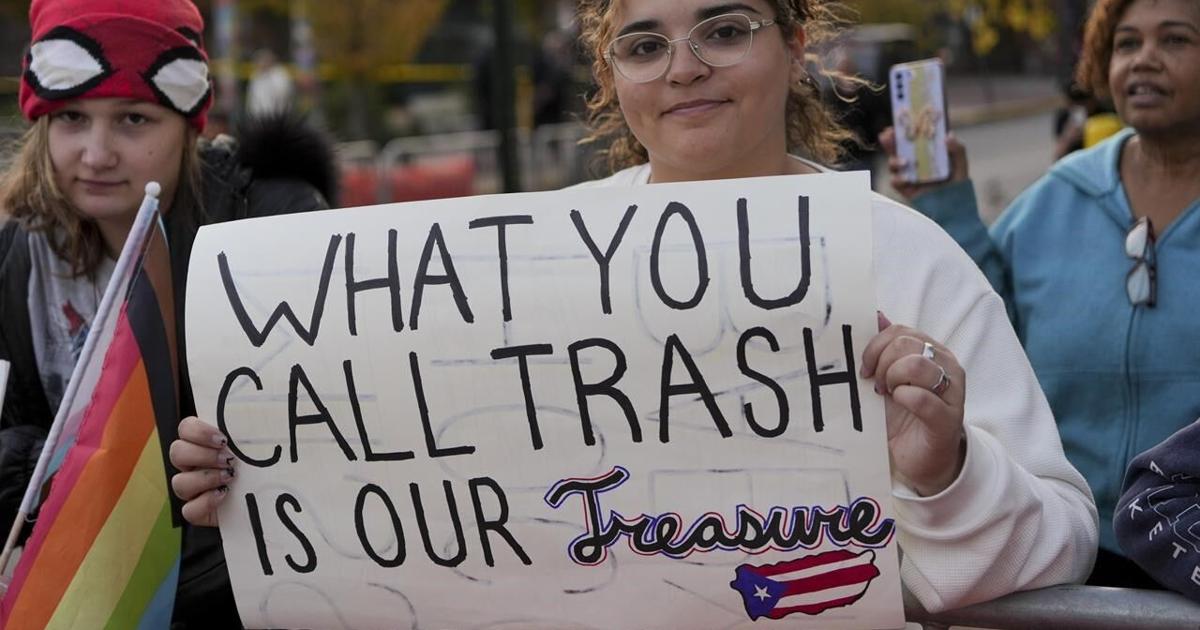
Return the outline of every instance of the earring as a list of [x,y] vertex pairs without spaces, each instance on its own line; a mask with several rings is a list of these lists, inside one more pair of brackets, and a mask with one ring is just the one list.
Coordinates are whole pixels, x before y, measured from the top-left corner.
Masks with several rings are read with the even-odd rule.
[[817,88],[817,84],[801,59],[793,58],[793,64],[796,64],[801,75],[799,79],[796,81],[797,85],[815,90]]

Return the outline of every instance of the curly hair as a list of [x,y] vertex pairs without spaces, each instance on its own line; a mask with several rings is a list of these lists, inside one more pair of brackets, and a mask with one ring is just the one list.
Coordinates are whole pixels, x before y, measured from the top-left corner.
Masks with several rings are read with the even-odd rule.
[[[46,233],[53,253],[68,262],[75,277],[90,275],[97,269],[106,253],[102,235],[96,222],[86,217],[75,208],[57,185],[50,154],[49,131],[50,115],[36,119],[19,141],[11,163],[0,178],[0,218],[6,217],[16,221],[26,230]],[[202,211],[200,200],[200,172],[197,134],[189,128],[185,140],[179,180],[169,212],[190,213]]]
[[[587,121],[591,132],[582,142],[608,144],[599,154],[605,157],[609,168],[614,171],[648,161],[648,152],[632,133],[620,111],[612,71],[604,52],[617,26],[612,18],[618,0],[580,0],[578,12],[582,44],[592,58],[592,71],[597,90],[587,100]],[[844,155],[846,146],[856,141],[856,136],[838,122],[836,115],[821,97],[817,81],[810,78],[791,85],[786,109],[788,150],[828,164],[837,163]],[[796,28],[804,29],[808,48],[815,49],[839,36],[845,25],[852,21],[849,9],[840,3],[827,0],[767,0],[776,13],[776,23],[785,37],[790,37]],[[807,65],[823,78],[870,86],[868,81],[825,69],[817,53],[805,53]]]
[[1098,0],[1091,10],[1085,26],[1084,40],[1079,63],[1076,69],[1076,82],[1087,89],[1098,98],[1111,99],[1108,81],[1109,69],[1113,52],[1113,42],[1116,28],[1122,17],[1134,0]]

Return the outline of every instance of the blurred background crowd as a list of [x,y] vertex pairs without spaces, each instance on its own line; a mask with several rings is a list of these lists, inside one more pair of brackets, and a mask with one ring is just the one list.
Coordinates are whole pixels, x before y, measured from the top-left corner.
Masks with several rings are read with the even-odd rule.
[[[519,190],[549,190],[594,176],[590,147],[575,146],[584,133],[579,122],[591,78],[578,45],[573,0],[340,0],[197,0],[207,23],[207,46],[213,62],[217,99],[207,134],[230,131],[245,114],[286,106],[303,109],[336,137],[343,166],[343,204],[352,205]],[[1086,97],[1071,88],[1070,79],[1078,54],[1088,0],[850,0],[860,22],[821,53],[825,64],[884,84],[891,63],[940,56],[948,69],[947,97],[953,129],[977,156],[973,169],[985,218],[992,217],[1062,153],[1055,143],[1081,144],[1067,128],[1089,105]],[[23,125],[15,99],[23,49],[29,40],[26,0],[0,0],[0,134],[15,139]],[[887,92],[862,91],[854,104],[838,102],[846,122],[868,142],[867,149],[856,148],[845,167],[884,169],[870,141],[890,120]]]

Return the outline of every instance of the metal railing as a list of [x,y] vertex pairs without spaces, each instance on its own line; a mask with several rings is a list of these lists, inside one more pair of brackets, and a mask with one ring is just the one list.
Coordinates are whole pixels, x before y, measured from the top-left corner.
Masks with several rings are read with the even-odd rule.
[[926,630],[938,630],[952,626],[966,626],[976,628],[1027,630],[1051,629],[1056,630],[1078,629],[1093,630],[1161,630],[1200,629],[1200,605],[1173,592],[1069,585],[1016,593],[992,601],[940,613],[928,613],[910,593],[905,592],[905,614],[909,622],[920,624]]
[[[499,133],[494,129],[396,138],[386,143],[375,158],[378,180],[377,201],[381,203],[393,201],[389,187],[389,173],[398,166],[419,164],[444,158],[469,157],[474,166],[473,194],[489,194],[503,191],[498,161]],[[588,153],[577,146],[584,133],[583,127],[575,122],[537,127],[533,130],[519,128],[516,134],[518,146],[517,156],[521,163],[522,189],[528,191],[556,189],[584,180]]]

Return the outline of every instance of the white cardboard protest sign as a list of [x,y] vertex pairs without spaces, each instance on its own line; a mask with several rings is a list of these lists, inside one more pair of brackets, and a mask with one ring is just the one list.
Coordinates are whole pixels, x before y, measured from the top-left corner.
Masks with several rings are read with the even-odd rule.
[[895,627],[903,625],[882,402],[856,374],[864,347],[876,331],[869,187],[864,174],[853,173],[505,195],[378,206],[205,226],[194,241],[186,308],[189,367],[199,415],[224,429],[240,462],[219,519],[239,613],[249,627],[450,628],[578,628]]

